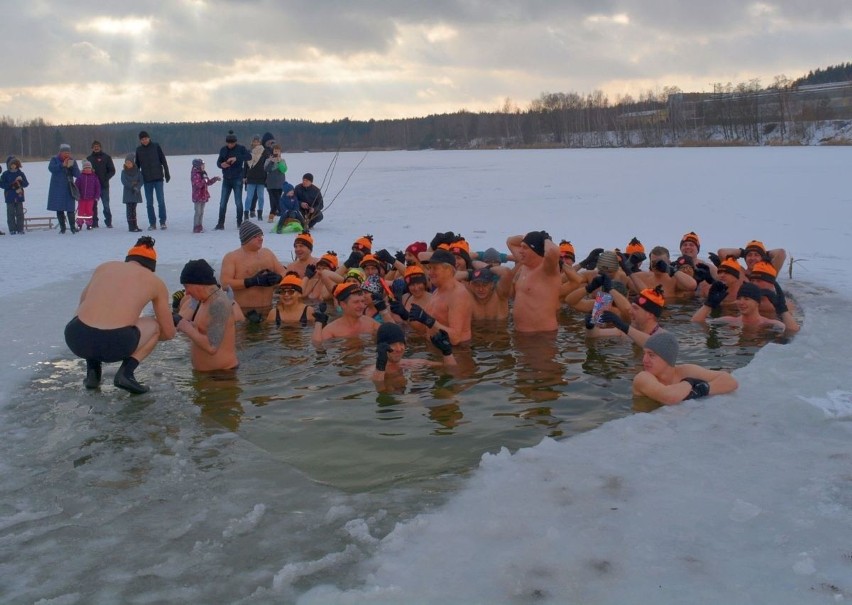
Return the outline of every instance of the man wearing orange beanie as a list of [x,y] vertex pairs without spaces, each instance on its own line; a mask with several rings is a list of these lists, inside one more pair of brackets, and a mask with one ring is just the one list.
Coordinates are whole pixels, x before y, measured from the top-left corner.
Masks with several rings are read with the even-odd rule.
[[[147,237],[140,238],[128,252],[125,261],[108,261],[98,266],[83,291],[75,316],[65,327],[66,343],[74,354],[87,360],[87,372],[84,384],[87,389],[95,389],[100,386],[103,363],[122,362],[114,378],[114,385],[135,394],[145,393],[150,389],[136,380],[134,370],[153,350],[158,341],[172,339],[176,332],[172,317],[169,292],[164,282],[154,274],[157,257],[153,238]],[[153,306],[155,317],[139,317],[149,301]]]

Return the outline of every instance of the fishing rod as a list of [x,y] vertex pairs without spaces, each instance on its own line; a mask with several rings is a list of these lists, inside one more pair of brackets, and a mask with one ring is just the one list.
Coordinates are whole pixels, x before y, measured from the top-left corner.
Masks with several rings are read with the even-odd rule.
[[343,185],[334,196],[328,204],[324,209],[324,214],[328,210],[345,188],[348,183],[356,171],[367,157],[370,151],[367,151],[355,166],[349,174],[345,181]]

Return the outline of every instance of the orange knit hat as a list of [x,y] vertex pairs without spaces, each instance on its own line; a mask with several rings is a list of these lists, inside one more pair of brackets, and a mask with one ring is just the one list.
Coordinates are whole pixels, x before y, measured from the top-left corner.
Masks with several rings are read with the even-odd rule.
[[336,286],[333,293],[334,298],[339,302],[343,302],[351,295],[362,291],[360,285],[352,282],[344,282]]
[[738,279],[742,273],[742,268],[740,264],[732,257],[727,257],[719,266],[717,271],[727,273]]
[[626,247],[625,253],[628,257],[634,253],[645,253],[645,249],[642,243],[635,237],[633,237]]
[[569,256],[573,262],[576,258],[575,249],[571,242],[566,240],[562,240],[559,245],[559,253],[561,257]]
[[312,251],[314,246],[314,241],[311,235],[308,231],[303,231],[298,235],[297,235],[294,241],[294,247],[296,243],[301,243],[307,247]]
[[750,279],[758,279],[769,282],[774,283],[777,277],[777,271],[770,263],[763,261],[759,261],[753,266],[749,276]]
[[767,253],[766,249],[763,243],[757,240],[753,240],[746,244],[744,249],[746,252],[751,251],[759,252],[763,256],[765,257]]
[[643,289],[640,293],[636,301],[636,304],[645,310],[659,317],[665,305],[665,300],[663,296],[663,291],[661,286],[658,286],[653,289]]
[[689,241],[693,242],[696,246],[696,247],[700,252],[700,240],[698,236],[694,231],[690,231],[690,232],[684,235],[681,240],[679,248],[683,243]]
[[154,251],[155,240],[147,235],[139,238],[134,246],[128,252],[124,262],[134,261],[144,266],[153,272],[155,272],[157,256],[155,249]]
[[300,294],[303,291],[302,286],[302,280],[297,273],[293,272],[288,272],[282,279],[278,286],[283,287],[290,287],[296,289]]
[[323,262],[327,264],[332,271],[336,271],[339,265],[339,260],[336,253],[333,251],[329,251],[326,254],[322,255],[318,263]]
[[362,252],[366,254],[370,253],[372,249],[373,239],[372,235],[368,234],[355,240],[353,244],[353,248],[358,248]]

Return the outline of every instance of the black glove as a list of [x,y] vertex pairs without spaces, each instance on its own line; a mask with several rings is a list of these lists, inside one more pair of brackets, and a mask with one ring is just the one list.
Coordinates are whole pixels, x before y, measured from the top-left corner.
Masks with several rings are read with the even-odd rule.
[[681,380],[688,383],[693,387],[685,399],[688,400],[701,398],[709,395],[710,389],[709,383],[703,380],[688,377]]
[[443,356],[447,356],[452,355],[452,345],[447,332],[441,329],[434,335],[430,339],[433,344],[440,350]]
[[317,272],[317,268],[315,264],[308,264],[305,269],[305,277],[309,279],[315,276]]
[[403,251],[398,251],[394,254],[394,258],[401,263],[405,264],[405,252]]
[[164,178],[166,183],[168,183],[170,180],[170,174],[168,170],[167,169],[164,173]]
[[252,309],[245,314],[246,320],[253,324],[257,324],[262,323],[263,317],[256,309]]
[[173,311],[172,316],[174,325],[176,328],[182,319],[183,319],[181,315]]
[[579,263],[581,268],[591,270],[595,268],[597,263],[598,258],[604,250],[603,248],[596,248],[590,252],[590,253],[584,260]]
[[600,273],[585,287],[588,294],[599,288],[604,292],[609,292],[612,286],[611,278],[606,273]]
[[789,310],[786,301],[786,296],[778,283],[776,282],[774,291],[762,290],[763,295],[770,300],[774,307],[777,315],[780,319],[781,315]]
[[695,267],[694,278],[699,284],[706,281],[709,285],[713,283],[713,281],[709,267],[709,266],[704,263],[697,263]]
[[647,257],[645,253],[641,252],[633,252],[628,258],[630,264],[634,267],[638,267]]
[[185,290],[182,289],[174,292],[171,298],[172,310],[177,312],[180,307],[181,302],[185,295]]
[[676,271],[674,267],[669,265],[665,260],[659,259],[654,263],[653,268],[660,272],[668,274],[669,276],[673,276]]
[[395,300],[390,303],[390,308],[393,313],[399,316],[402,320],[407,321],[409,320],[409,313],[402,302],[398,300]]
[[435,323],[435,319],[427,313],[417,304],[412,304],[409,311],[409,321],[416,321],[422,323],[428,327],[426,328],[432,328]]
[[327,305],[326,303],[321,303],[314,308],[313,314],[315,322],[319,322],[324,328],[327,325],[329,318],[328,314],[326,313]]
[[264,269],[255,274],[254,276],[244,279],[244,284],[246,288],[257,287],[270,287],[278,285],[282,279],[281,275],[267,269]]
[[711,252],[707,255],[710,260],[717,268],[720,267],[722,261],[718,255],[712,252]]
[[373,293],[372,298],[373,304],[379,314],[380,313],[387,309],[387,302],[382,294],[378,293]]
[[625,334],[628,334],[630,326],[617,314],[610,310],[603,311],[600,317],[603,322],[610,323]]
[[621,267],[625,274],[629,276],[634,271],[633,267],[630,262],[630,257],[620,253],[619,258],[619,263]]
[[377,354],[375,367],[377,371],[385,371],[388,360],[388,354],[390,351],[390,344],[385,342],[377,344]]
[[595,328],[596,324],[595,323],[592,319],[592,315],[591,312],[585,315],[584,322],[585,327],[587,330],[591,330]]
[[355,268],[359,267],[364,255],[360,252],[354,249],[350,254],[346,261],[344,262],[344,266],[348,269]]
[[393,265],[395,261],[394,257],[391,255],[387,249],[381,249],[375,253],[376,258],[388,264]]
[[438,232],[435,236],[430,243],[430,250],[437,250],[439,245],[444,244],[450,244],[457,239],[454,233],[450,231],[451,232],[442,233]]
[[704,304],[714,309],[718,308],[727,295],[728,293],[728,286],[724,283],[720,281],[716,281],[712,283],[708,292],[707,298]]

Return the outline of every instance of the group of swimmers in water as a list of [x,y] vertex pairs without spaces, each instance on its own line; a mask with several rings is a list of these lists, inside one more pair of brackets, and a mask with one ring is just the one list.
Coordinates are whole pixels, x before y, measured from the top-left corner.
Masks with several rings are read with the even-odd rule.
[[[563,305],[584,315],[588,338],[625,337],[643,348],[643,369],[633,380],[633,393],[665,404],[734,391],[738,383],[729,373],[677,362],[678,340],[658,323],[667,300],[701,297],[703,303],[691,319],[696,322],[714,322],[793,333],[800,329],[776,277],[786,258],[784,249],[768,249],[757,239],[741,248],[724,248],[701,258],[699,236],[693,231],[682,236],[676,260],[660,245],[648,251],[636,237],[622,250],[594,249],[578,263],[573,245],[566,240],[556,243],[545,230],[508,237],[505,250],[474,251],[463,237],[452,232],[437,233],[431,242],[418,241],[395,253],[375,248],[370,234],[355,239],[343,263],[334,251],[315,256],[313,235],[306,230],[295,235],[292,261],[285,266],[264,243],[263,229],[247,219],[239,228],[240,246],[223,257],[218,278],[207,260],[190,260],[180,273],[183,289],[170,295],[164,282],[154,275],[156,256],[153,238],[141,237],[123,262],[111,261],[98,266],[83,293],[75,317],[66,328],[66,341],[73,352],[87,361],[86,388],[100,388],[102,363],[121,362],[113,384],[134,394],[149,390],[135,379],[134,370],[160,340],[169,340],[181,331],[190,340],[192,365],[198,372],[237,368],[236,327],[241,321],[311,327],[313,344],[319,348],[331,340],[368,336],[376,342],[376,360],[372,378],[379,388],[399,381],[406,368],[425,365],[451,368],[457,365],[452,348],[472,340],[472,322],[484,320],[504,322],[520,333],[555,333]],[[426,339],[440,352],[440,361],[404,357],[407,336]],[[153,304],[154,317],[139,317],[148,302]]]

